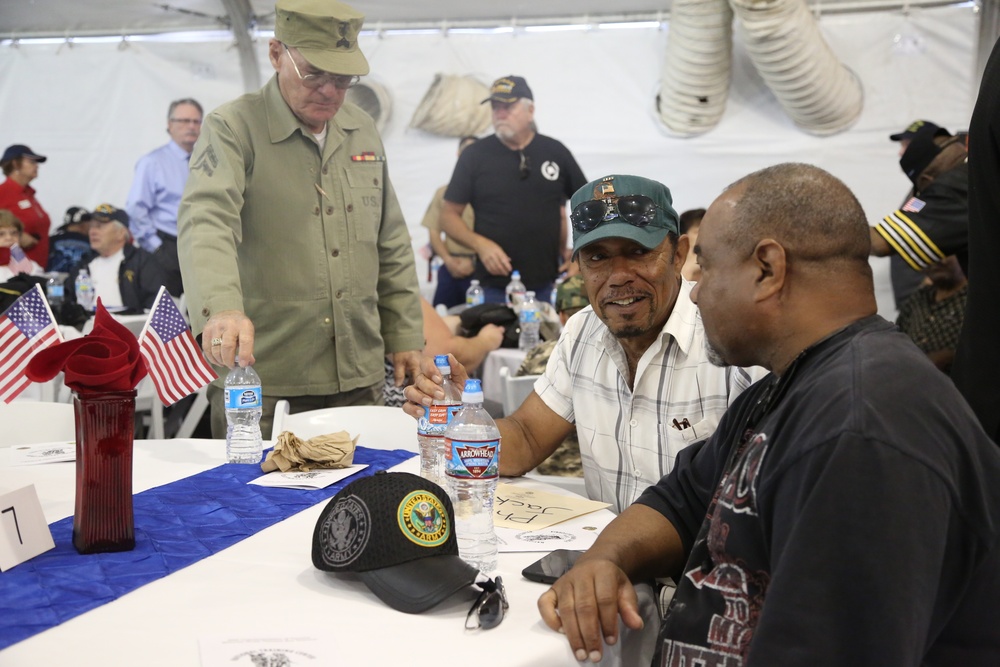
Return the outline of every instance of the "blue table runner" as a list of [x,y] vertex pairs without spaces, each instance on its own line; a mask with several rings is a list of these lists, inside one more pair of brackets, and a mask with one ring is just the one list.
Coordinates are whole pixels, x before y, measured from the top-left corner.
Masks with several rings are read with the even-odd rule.
[[[134,495],[135,547],[131,552],[79,555],[72,545],[72,515],[50,525],[56,548],[0,574],[0,650],[113,600],[133,590],[212,555],[264,529],[329,498],[350,482],[396,465],[416,455],[406,450],[379,450],[357,446],[353,463],[369,465],[362,471],[321,490],[299,490],[246,484],[261,475],[260,466],[228,464]],[[302,553],[309,557],[311,535],[302,535]]]

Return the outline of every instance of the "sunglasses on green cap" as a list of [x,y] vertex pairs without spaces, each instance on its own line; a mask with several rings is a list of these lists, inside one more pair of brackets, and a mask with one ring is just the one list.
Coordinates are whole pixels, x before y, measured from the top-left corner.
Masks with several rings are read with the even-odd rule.
[[591,231],[603,223],[618,218],[636,227],[644,227],[655,220],[657,209],[667,212],[657,205],[650,197],[643,195],[628,195],[619,197],[611,197],[585,201],[576,206],[570,216],[574,229],[581,233],[585,233]]

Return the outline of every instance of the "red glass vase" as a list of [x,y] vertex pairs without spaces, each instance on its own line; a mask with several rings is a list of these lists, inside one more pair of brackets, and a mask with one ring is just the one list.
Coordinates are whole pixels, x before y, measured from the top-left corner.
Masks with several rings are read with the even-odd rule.
[[73,532],[73,545],[82,554],[133,550],[135,544],[132,487],[132,472],[135,402],[136,390],[116,392],[80,392],[73,394],[76,426],[76,490]]

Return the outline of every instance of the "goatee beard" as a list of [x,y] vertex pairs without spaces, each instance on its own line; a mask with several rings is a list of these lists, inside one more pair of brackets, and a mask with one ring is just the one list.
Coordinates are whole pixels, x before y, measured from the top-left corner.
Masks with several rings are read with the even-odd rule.
[[726,361],[721,353],[714,347],[711,344],[706,337],[704,344],[707,358],[712,365],[719,367],[725,367],[729,365]]

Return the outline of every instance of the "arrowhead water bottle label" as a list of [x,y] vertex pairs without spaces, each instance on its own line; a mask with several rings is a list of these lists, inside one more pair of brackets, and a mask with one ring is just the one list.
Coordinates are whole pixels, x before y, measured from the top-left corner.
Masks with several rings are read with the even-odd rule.
[[253,409],[262,407],[262,393],[260,387],[235,387],[224,389],[224,399],[225,409]]
[[447,439],[450,449],[450,459],[447,463],[447,475],[451,477],[471,479],[492,479],[498,477],[498,457],[500,445],[499,439],[485,441],[453,440]]
[[519,314],[519,318],[521,323],[531,323],[540,322],[540,313],[536,310],[522,309]]

